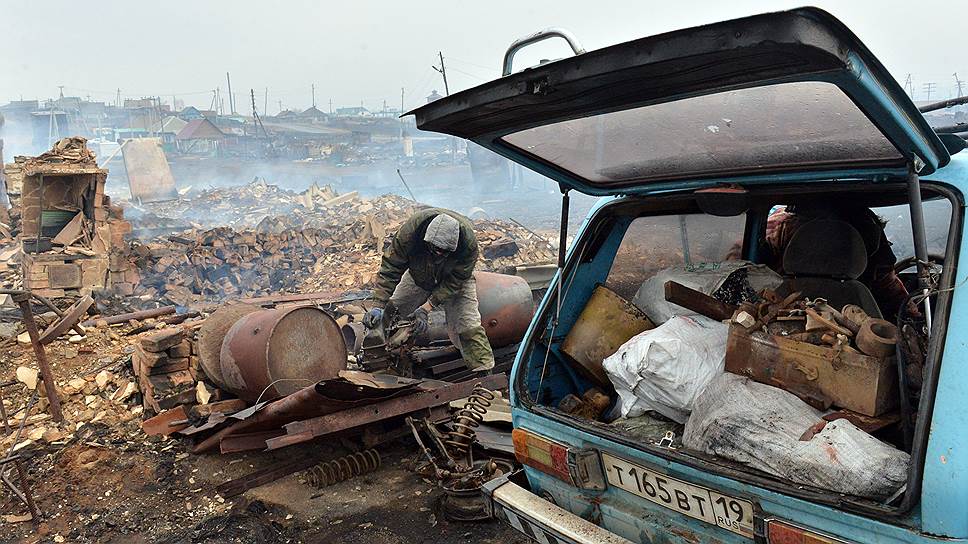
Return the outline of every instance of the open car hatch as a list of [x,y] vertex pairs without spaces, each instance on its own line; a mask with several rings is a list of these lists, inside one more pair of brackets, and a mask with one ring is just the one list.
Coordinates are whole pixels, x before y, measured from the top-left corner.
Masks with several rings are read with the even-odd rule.
[[531,68],[441,99],[414,110],[418,128],[467,138],[581,192],[602,195],[658,190],[684,179],[728,180],[779,179],[777,173],[804,176],[863,177],[904,173],[912,162],[924,176],[949,162],[949,152],[893,77],[849,29],[828,13],[813,7],[733,20],[639,39]]

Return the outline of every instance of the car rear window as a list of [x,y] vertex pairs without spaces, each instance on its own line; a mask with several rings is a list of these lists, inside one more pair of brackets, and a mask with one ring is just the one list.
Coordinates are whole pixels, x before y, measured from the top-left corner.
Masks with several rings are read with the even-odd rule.
[[666,177],[682,177],[823,165],[896,161],[902,158],[898,150],[836,85],[824,82],[808,81],[740,89],[549,124],[509,134],[503,138],[505,142],[594,183],[604,185]]

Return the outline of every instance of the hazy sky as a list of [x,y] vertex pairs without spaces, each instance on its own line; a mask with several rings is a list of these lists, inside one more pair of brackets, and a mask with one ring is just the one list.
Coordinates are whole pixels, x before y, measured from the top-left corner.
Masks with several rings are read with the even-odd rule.
[[[717,1],[526,1],[488,0],[480,2],[372,1],[203,1],[167,0],[163,2],[34,0],[5,0],[0,5],[0,101],[55,97],[61,84],[66,94],[113,102],[119,87],[123,97],[160,96],[167,102],[174,95],[190,104],[208,108],[215,87],[225,90],[225,72],[230,71],[240,112],[250,113],[249,88],[255,88],[259,110],[268,86],[270,115],[283,108],[305,108],[311,104],[311,84],[315,82],[318,107],[364,104],[371,109],[400,106],[400,88],[405,87],[405,107],[415,107],[434,89],[444,90],[440,75],[432,69],[440,49],[445,56],[451,93],[497,77],[504,50],[513,39],[552,25],[571,29],[589,50],[656,33],[750,14],[796,7],[804,2],[743,0]],[[968,80],[968,61],[962,53],[965,8],[952,1],[817,1],[813,3],[828,10],[854,30],[901,82],[911,72],[919,100],[926,82],[937,83],[932,99],[955,94],[954,72]],[[539,46],[529,55],[518,55],[522,63],[566,55],[564,43]]]

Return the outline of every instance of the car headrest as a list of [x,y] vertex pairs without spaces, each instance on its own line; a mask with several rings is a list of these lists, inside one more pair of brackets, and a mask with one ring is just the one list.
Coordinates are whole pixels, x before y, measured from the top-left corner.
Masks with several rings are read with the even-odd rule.
[[793,235],[784,252],[783,259],[783,267],[785,274],[793,276],[813,276],[843,279],[857,279],[867,267],[867,248],[859,232],[850,224],[844,221],[825,219],[815,219],[801,225]]

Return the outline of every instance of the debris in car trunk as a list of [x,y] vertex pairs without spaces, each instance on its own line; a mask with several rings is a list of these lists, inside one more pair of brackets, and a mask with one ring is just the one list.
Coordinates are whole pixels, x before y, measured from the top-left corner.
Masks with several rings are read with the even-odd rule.
[[562,344],[561,351],[579,372],[591,379],[600,387],[609,388],[610,384],[606,372],[602,367],[603,360],[613,354],[633,336],[656,327],[642,311],[605,286],[597,286]]
[[[907,480],[909,455],[873,437],[844,418],[829,423],[821,419],[821,413],[788,392],[726,372],[712,381],[698,397],[685,427],[682,443],[688,448],[735,461],[794,482],[846,494],[878,499],[890,498]],[[817,429],[805,440],[800,439],[819,422]]]

